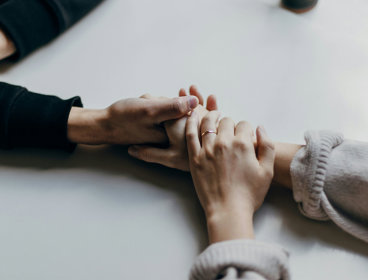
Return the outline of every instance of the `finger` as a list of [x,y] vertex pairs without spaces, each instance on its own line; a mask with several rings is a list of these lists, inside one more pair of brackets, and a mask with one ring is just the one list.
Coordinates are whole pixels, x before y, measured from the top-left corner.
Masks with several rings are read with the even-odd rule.
[[215,95],[210,95],[207,99],[207,107],[206,105],[207,110],[211,111],[215,110],[219,110],[218,109],[217,101]]
[[186,89],[181,88],[179,91],[179,97],[187,96],[187,94],[185,90]]
[[220,112],[216,111],[210,111],[202,120],[201,127],[200,132],[201,130],[201,134],[202,146],[205,146],[213,144],[216,138],[217,130],[217,126],[220,116]]
[[170,153],[171,152],[166,149],[162,149],[149,146],[145,145],[136,145],[128,147],[128,152],[131,156],[143,161],[148,162],[161,164],[167,166],[169,155],[170,157]]
[[152,97],[152,95],[148,94],[143,94],[145,95],[141,95],[140,98],[149,99],[153,98]]
[[198,106],[198,99],[193,96],[182,96],[184,97],[169,98],[171,99],[153,100],[151,109],[155,118],[156,122],[160,123],[168,120],[177,119],[182,117],[186,115]]
[[223,139],[225,139],[229,137],[234,136],[235,128],[235,124],[233,120],[230,118],[226,117],[221,119],[218,128],[218,136]]
[[200,153],[201,147],[198,134],[199,130],[199,125],[200,127],[198,113],[194,110],[191,115],[188,119],[186,125],[186,139],[187,143],[188,155],[190,160],[195,156],[196,156]]
[[203,105],[204,100],[203,97],[198,90],[196,86],[192,85],[189,90],[190,94],[190,95],[195,96],[199,99],[199,104],[202,105]]
[[257,140],[256,135],[253,130],[252,128],[252,142],[254,147],[256,148],[257,146]]
[[258,147],[257,146],[258,155],[258,159],[260,164],[268,174],[273,174],[274,164],[275,154],[275,150],[274,145],[272,141],[267,134],[265,130],[262,126],[259,126],[256,131]]
[[245,141],[253,144],[254,142],[254,138],[253,140],[254,134],[253,129],[250,123],[245,121],[242,121],[238,123],[235,128],[235,136]]

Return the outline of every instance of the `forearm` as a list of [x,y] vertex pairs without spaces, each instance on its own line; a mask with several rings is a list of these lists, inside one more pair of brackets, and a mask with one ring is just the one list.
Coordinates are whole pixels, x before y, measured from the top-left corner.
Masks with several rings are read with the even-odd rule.
[[67,129],[67,136],[69,141],[74,143],[81,144],[87,144],[91,145],[106,144],[108,141],[109,135],[108,137],[107,117],[106,110],[88,109],[81,108],[77,107],[72,107],[69,115]]
[[274,174],[273,181],[278,184],[285,187],[292,189],[292,184],[290,170],[290,166],[292,161],[294,157],[297,152],[302,146],[297,144],[281,143],[275,143],[276,156],[275,160],[274,169]]
[[229,240],[246,239],[254,239],[253,220],[253,212],[248,210],[240,209],[233,209],[222,209],[210,215],[207,214],[207,224],[209,240],[210,244]]
[[10,56],[15,53],[15,47],[12,41],[8,38],[4,32],[0,29],[0,60],[4,59]]

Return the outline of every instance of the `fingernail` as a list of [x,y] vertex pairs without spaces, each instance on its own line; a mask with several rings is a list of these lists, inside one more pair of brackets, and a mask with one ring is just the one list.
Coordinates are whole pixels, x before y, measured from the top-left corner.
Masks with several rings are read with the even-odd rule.
[[130,155],[135,156],[138,154],[138,150],[136,146],[131,146],[130,148],[129,146],[128,152]]
[[192,109],[196,108],[199,102],[197,98],[193,96],[189,96],[191,97],[188,97],[188,102],[190,109]]

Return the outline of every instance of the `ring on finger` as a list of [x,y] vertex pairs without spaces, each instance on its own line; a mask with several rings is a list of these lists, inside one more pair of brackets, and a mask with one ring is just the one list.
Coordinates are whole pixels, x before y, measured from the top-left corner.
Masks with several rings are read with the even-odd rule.
[[214,130],[207,130],[201,134],[201,138],[202,137],[208,134],[216,134],[217,136],[217,132]]

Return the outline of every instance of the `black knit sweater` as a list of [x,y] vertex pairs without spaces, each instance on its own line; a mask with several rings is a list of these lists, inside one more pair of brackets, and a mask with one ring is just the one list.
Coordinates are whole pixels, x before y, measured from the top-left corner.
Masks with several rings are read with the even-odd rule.
[[[55,96],[45,95],[30,92],[25,88],[0,82],[0,148],[27,147],[36,147],[57,148],[71,150],[76,146],[67,140],[67,123],[70,111],[72,106],[82,107],[81,98],[75,97],[67,100],[63,100]],[[55,38],[79,20],[103,0],[0,0],[0,27],[16,45],[16,53],[10,59],[18,60]]]

